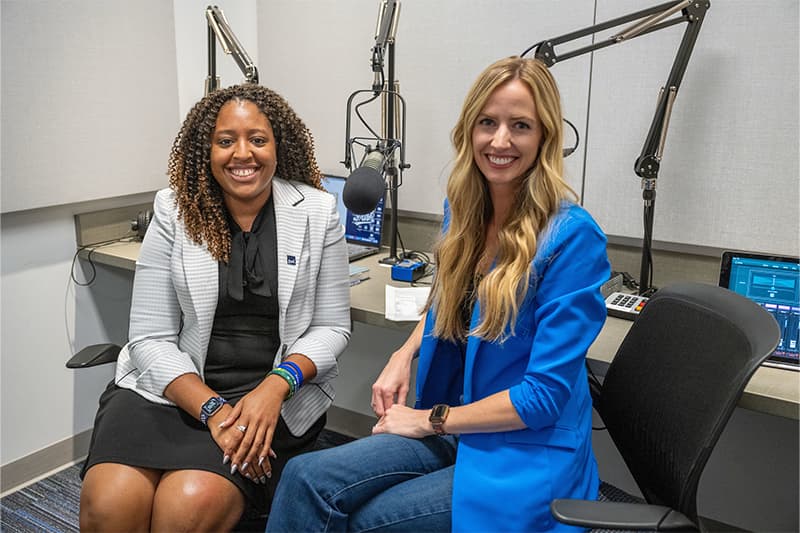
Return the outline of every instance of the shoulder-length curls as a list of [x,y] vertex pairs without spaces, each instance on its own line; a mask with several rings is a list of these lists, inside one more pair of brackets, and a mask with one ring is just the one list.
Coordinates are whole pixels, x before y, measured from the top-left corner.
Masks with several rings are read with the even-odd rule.
[[[449,340],[463,340],[468,333],[465,328],[463,310],[464,300],[473,286],[482,311],[480,322],[470,333],[493,341],[505,339],[506,333],[513,334],[516,317],[522,300],[528,289],[531,267],[537,248],[537,239],[564,200],[578,198],[563,178],[562,114],[557,84],[544,64],[537,60],[509,57],[493,63],[481,73],[466,96],[459,119],[452,132],[452,141],[457,156],[447,184],[447,196],[451,209],[450,225],[437,245],[437,274],[427,305],[437,311],[433,334]],[[472,145],[472,133],[478,118],[489,97],[498,87],[515,79],[523,81],[531,91],[543,134],[542,144],[535,163],[519,180],[519,193],[508,219],[498,233],[498,249],[494,268],[481,280],[477,270],[486,242],[485,231],[493,209],[484,177],[475,163]]]
[[189,112],[173,144],[168,165],[169,186],[175,191],[179,219],[183,222],[187,233],[194,242],[205,245],[216,260],[227,262],[229,258],[231,237],[221,188],[211,173],[210,162],[211,139],[215,128],[218,114],[223,105],[232,100],[253,102],[269,120],[275,137],[277,164],[275,176],[288,180],[301,181],[321,190],[321,174],[316,161],[312,134],[283,97],[268,88],[254,84],[242,84],[214,91],[199,101]]

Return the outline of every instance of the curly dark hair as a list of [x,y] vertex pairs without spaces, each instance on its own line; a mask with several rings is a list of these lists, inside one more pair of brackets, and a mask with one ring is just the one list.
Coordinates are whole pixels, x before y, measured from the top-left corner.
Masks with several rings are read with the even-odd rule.
[[229,258],[231,237],[221,188],[211,173],[210,162],[211,141],[219,111],[228,102],[246,100],[254,103],[269,120],[275,137],[277,164],[275,176],[288,180],[300,181],[322,190],[321,175],[315,156],[313,135],[283,97],[268,88],[254,84],[242,84],[214,91],[195,104],[188,114],[173,144],[168,165],[169,186],[175,191],[179,218],[183,223],[190,238],[199,245],[204,243],[215,260],[227,262]]

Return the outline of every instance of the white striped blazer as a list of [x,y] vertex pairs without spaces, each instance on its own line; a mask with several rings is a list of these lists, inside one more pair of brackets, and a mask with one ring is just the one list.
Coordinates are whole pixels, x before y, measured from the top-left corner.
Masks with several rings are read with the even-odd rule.
[[[332,381],[338,374],[337,359],[346,346],[350,335],[350,305],[346,243],[333,196],[305,184],[273,178],[272,187],[277,235],[280,352],[266,355],[275,366],[291,353],[300,353],[311,359],[317,367],[317,375],[282,406],[282,414],[293,435],[303,434],[332,404],[334,393]],[[194,372],[202,377],[218,296],[218,265],[205,246],[192,242],[178,219],[174,193],[170,188],[157,192],[154,203],[154,215],[142,244],[135,271],[128,341],[119,354],[115,380],[118,386],[131,389],[152,402],[172,405],[163,395],[168,384],[181,375]]]

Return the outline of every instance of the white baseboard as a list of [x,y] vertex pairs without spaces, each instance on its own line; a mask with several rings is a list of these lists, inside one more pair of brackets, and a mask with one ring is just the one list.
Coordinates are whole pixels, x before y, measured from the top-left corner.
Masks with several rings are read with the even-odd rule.
[[91,429],[63,440],[29,455],[0,467],[0,495],[16,491],[25,486],[51,474],[53,471],[57,471],[84,458],[87,454],[92,431]]

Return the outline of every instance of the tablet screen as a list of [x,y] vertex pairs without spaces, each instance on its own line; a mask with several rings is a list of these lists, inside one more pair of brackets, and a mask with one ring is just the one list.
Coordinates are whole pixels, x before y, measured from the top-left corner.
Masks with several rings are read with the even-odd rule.
[[765,308],[777,321],[781,331],[781,338],[777,348],[765,364],[798,370],[800,366],[800,262],[797,257],[726,251],[723,255],[720,272],[719,285],[751,299]]

